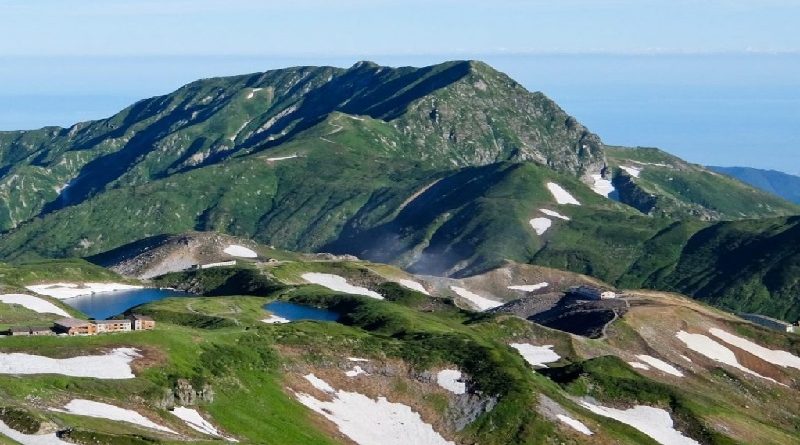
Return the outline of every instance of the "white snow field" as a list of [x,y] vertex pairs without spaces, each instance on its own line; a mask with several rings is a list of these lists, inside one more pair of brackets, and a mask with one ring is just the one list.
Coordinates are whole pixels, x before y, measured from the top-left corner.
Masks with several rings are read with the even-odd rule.
[[548,218],[538,217],[539,218],[534,218],[529,221],[530,225],[532,226],[534,230],[537,235],[541,235],[545,233],[552,225],[552,221]]
[[423,285],[415,281],[407,279],[398,279],[397,282],[401,285],[407,288],[430,296],[429,292],[425,289]]
[[493,300],[483,297],[463,288],[456,286],[450,286],[451,290],[461,297],[469,301],[475,307],[482,311],[501,306],[505,303]]
[[527,292],[532,292],[546,287],[550,284],[546,282],[536,283],[538,284],[528,285],[517,285],[507,286],[507,288],[513,290],[517,290]]
[[0,296],[0,302],[7,304],[13,304],[20,305],[32,311],[39,313],[49,313],[65,317],[71,317],[68,313],[54,304],[41,298],[34,296],[22,294],[5,294]]
[[38,435],[24,434],[10,427],[0,420],[0,435],[7,437],[16,442],[22,445],[74,445],[74,444],[60,440],[55,433],[44,434]]
[[226,247],[223,251],[225,253],[232,256],[246,258],[257,258],[258,254],[254,251],[246,247],[239,245],[234,244]]
[[558,420],[574,429],[575,430],[585,435],[590,436],[594,433],[583,423],[571,417],[561,414],[557,415]]
[[646,355],[637,355],[637,358],[643,362],[661,371],[674,376],[679,377],[683,377],[684,375],[681,371],[672,365],[664,361],[652,356]]
[[200,266],[200,269],[208,269],[212,268],[221,267],[235,266],[237,262],[235,261],[237,260],[230,260],[232,261],[219,262],[204,264]]
[[455,394],[464,394],[466,391],[466,383],[460,380],[462,377],[462,373],[458,370],[447,369],[437,372],[437,382],[439,386]]
[[615,188],[610,180],[604,179],[600,174],[592,175],[593,182],[592,189],[596,193],[607,198],[609,197],[609,195],[615,191]]
[[756,356],[765,361],[785,368],[790,367],[800,369],[800,357],[797,356],[787,351],[779,350],[774,350],[763,347],[749,340],[729,333],[723,330],[715,328],[710,328],[709,332],[714,336],[733,346],[737,347]]
[[535,367],[546,367],[546,363],[550,363],[558,361],[561,357],[557,353],[552,350],[553,345],[538,346],[526,343],[513,343],[509,345],[517,350],[524,359],[531,365]]
[[558,212],[547,209],[541,208],[540,211],[545,214],[549,216],[555,217],[566,221],[570,221],[570,218],[559,213]]
[[260,320],[264,323],[271,324],[279,324],[288,323],[291,321],[287,319],[273,314],[267,318]]
[[317,284],[332,290],[345,293],[366,296],[373,298],[382,300],[384,298],[379,294],[364,287],[360,287],[349,284],[345,278],[334,274],[317,273],[311,272],[313,273],[306,273],[301,276],[303,279],[313,284]]
[[650,367],[647,365],[643,363],[639,362],[628,362],[628,364],[632,367],[636,369],[646,370],[650,370]]
[[39,374],[57,374],[75,377],[85,377],[103,379],[131,379],[135,377],[131,369],[130,363],[139,355],[136,349],[130,348],[117,348],[103,355],[87,356],[81,356],[64,359],[57,359],[23,353],[0,353],[0,374],[24,375]]
[[64,408],[64,410],[55,410],[62,412],[82,416],[106,419],[108,420],[125,422],[151,429],[172,434],[177,434],[176,432],[164,426],[157,424],[146,417],[133,410],[126,409],[109,404],[82,399],[73,399]]
[[351,370],[349,371],[344,372],[347,377],[355,377],[362,374],[367,375],[366,371],[362,370],[364,369],[357,365]]
[[642,170],[643,169],[639,168],[628,166],[621,166],[619,167],[630,175],[636,178],[638,178],[639,177]]
[[369,362],[369,360],[367,359],[355,357],[347,357],[348,361],[355,362]]
[[548,189],[556,200],[558,204],[580,205],[580,203],[569,193],[559,185],[549,181],[546,185]]
[[664,445],[700,445],[700,443],[684,435],[679,431],[675,429],[673,421],[669,413],[663,409],[639,405],[626,410],[621,410],[592,404],[584,401],[580,404],[595,414],[613,419],[626,424],[640,431],[653,439],[657,442]]
[[266,158],[266,161],[268,161],[272,162],[286,160],[300,157],[296,154],[294,155],[278,157],[274,157]]
[[197,431],[205,434],[223,439],[230,442],[238,442],[238,440],[221,435],[217,428],[201,416],[197,410],[180,406],[178,406],[173,409],[172,414],[184,421],[187,426]]
[[143,288],[143,286],[118,283],[85,283],[81,284],[71,283],[52,283],[48,284],[32,285],[25,287],[29,290],[35,293],[52,297],[57,299],[62,300],[99,293],[139,289]]
[[319,400],[311,395],[297,392],[295,396],[299,402],[331,421],[337,426],[340,432],[359,445],[404,445],[413,444],[436,445],[454,445],[452,441],[447,441],[428,424],[421,419],[420,415],[404,404],[389,402],[384,396],[374,400],[360,393],[335,390],[326,383],[312,374],[304,377],[313,385],[330,396],[330,401]]
[[700,334],[691,334],[684,331],[679,331],[675,336],[680,340],[690,349],[705,356],[710,359],[730,366],[752,375],[777,383],[775,380],[761,375],[740,364],[737,359],[733,351],[723,345],[704,335]]

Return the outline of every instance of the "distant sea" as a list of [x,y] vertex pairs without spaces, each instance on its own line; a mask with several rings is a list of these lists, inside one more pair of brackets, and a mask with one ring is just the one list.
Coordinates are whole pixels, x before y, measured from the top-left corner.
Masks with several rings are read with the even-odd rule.
[[188,82],[205,77],[247,73],[288,66],[325,64],[346,67],[360,59],[370,59],[382,64],[420,66],[451,59],[481,59],[507,73],[529,89],[544,92],[601,137],[607,144],[657,146],[694,162],[717,165],[741,165],[800,173],[800,55],[740,54],[715,55],[499,55],[327,57],[206,56],[156,57],[0,57],[0,130],[30,129],[48,125],[68,126],[76,122],[109,116],[139,99],[167,93]]

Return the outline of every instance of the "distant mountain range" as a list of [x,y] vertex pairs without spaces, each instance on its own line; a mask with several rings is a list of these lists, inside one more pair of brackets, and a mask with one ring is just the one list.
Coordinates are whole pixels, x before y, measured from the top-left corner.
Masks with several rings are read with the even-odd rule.
[[800,317],[800,300],[791,274],[784,273],[800,264],[800,258],[790,245],[777,260],[755,262],[750,240],[757,241],[762,255],[793,233],[800,207],[735,179],[652,148],[610,147],[542,93],[528,91],[509,77],[478,61],[457,61],[421,68],[390,68],[363,61],[347,69],[328,67],[296,67],[247,75],[199,80],[167,95],[143,100],[107,119],[30,131],[0,132],[0,256],[12,261],[97,255],[149,237],[193,231],[216,231],[295,251],[343,253],[392,264],[420,274],[462,277],[488,270],[510,260],[583,273],[620,285],[684,291],[724,306],[787,318]]
[[789,201],[800,204],[800,176],[793,175],[774,170],[767,170],[744,167],[729,167],[709,166],[708,168],[714,171],[728,175],[755,187],[781,197]]

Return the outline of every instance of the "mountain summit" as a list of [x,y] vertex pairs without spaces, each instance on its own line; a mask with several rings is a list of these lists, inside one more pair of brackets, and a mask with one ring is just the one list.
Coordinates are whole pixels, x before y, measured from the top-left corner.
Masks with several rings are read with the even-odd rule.
[[0,191],[5,197],[0,215],[0,228],[10,229],[42,212],[46,213],[79,203],[107,189],[144,183],[219,162],[229,158],[267,151],[329,124],[340,113],[356,119],[369,119],[374,138],[360,142],[378,154],[417,160],[429,167],[459,167],[483,165],[503,160],[534,161],[561,171],[587,176],[600,170],[604,163],[600,140],[541,93],[530,93],[514,81],[481,62],[456,61],[424,68],[389,68],[362,61],[347,69],[328,67],[296,67],[248,75],[200,80],[167,95],[144,100],[107,119],[76,124],[68,129],[50,127],[35,131],[0,133]]
[[[77,124],[71,127],[0,133],[0,259],[15,260],[96,255],[150,237],[196,231],[218,231],[290,250],[335,252],[393,264],[426,275],[467,276],[511,261],[540,264],[594,276],[612,283],[681,290],[731,306],[731,295],[752,295],[736,309],[751,310],[771,307],[770,315],[789,318],[800,313],[793,300],[769,307],[767,294],[791,294],[791,279],[765,280],[761,277],[786,268],[786,264],[737,262],[740,280],[735,283],[698,283],[685,276],[725,259],[705,248],[718,242],[713,233],[737,233],[743,239],[773,240],[800,207],[657,149],[609,147],[541,93],[531,93],[509,77],[478,61],[457,61],[421,68],[390,68],[363,61],[347,69],[328,67],[296,67],[247,75],[199,80],[167,95],[143,100],[107,119]],[[767,218],[759,223],[724,224],[717,221]]]

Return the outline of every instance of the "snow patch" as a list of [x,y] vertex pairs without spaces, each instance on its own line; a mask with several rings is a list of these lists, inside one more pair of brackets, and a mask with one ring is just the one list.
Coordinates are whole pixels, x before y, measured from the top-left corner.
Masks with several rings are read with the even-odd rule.
[[398,279],[397,282],[401,285],[407,288],[430,296],[430,293],[425,289],[423,285],[415,281],[406,279]]
[[311,373],[304,376],[305,379],[315,388],[323,392],[328,393],[334,393],[337,391],[333,387],[323,380],[317,377],[312,373]]
[[634,368],[644,370],[650,370],[650,367],[643,363],[639,362],[628,362],[629,365]]
[[291,321],[287,319],[273,314],[274,315],[271,315],[267,318],[260,320],[264,323],[271,324],[279,324],[288,323]]
[[557,204],[580,205],[580,202],[578,201],[569,193],[559,185],[549,181],[546,185],[548,189],[556,200]]
[[693,334],[683,331],[679,331],[675,336],[680,340],[690,349],[705,356],[710,359],[727,365],[740,370],[746,373],[777,383],[776,381],[768,377],[763,376],[747,368],[739,363],[733,351],[703,334]]
[[207,269],[219,267],[235,266],[236,264],[236,260],[230,260],[232,261],[219,262],[204,264],[200,266],[200,269]]
[[557,415],[558,420],[574,429],[575,430],[585,435],[590,436],[594,434],[586,425],[579,421],[571,417],[561,414]]
[[501,306],[505,303],[493,300],[483,297],[463,288],[456,286],[450,286],[451,290],[461,297],[467,300],[475,307],[479,310],[482,311]]
[[351,294],[367,296],[373,298],[382,300],[384,298],[379,294],[364,287],[360,287],[349,284],[345,278],[334,274],[316,273],[306,273],[302,275],[303,279],[311,283],[319,285],[335,291]]
[[620,166],[620,168],[626,172],[631,176],[637,178],[640,176],[642,170],[643,169],[629,166]]
[[537,235],[542,235],[552,226],[552,222],[549,218],[543,218],[534,218],[529,221],[530,224],[533,228]]
[[466,391],[466,383],[462,381],[461,382],[462,374],[459,370],[446,369],[438,372],[437,375],[437,382],[439,386],[455,394],[464,394]]
[[367,359],[355,357],[348,357],[347,360],[353,362],[369,362],[369,360]]
[[28,309],[38,313],[50,313],[65,317],[71,317],[68,313],[54,304],[46,300],[34,296],[22,294],[7,294],[3,295],[0,295],[0,302],[7,304],[13,304],[20,305]]
[[558,212],[547,209],[541,208],[540,211],[545,214],[549,216],[555,217],[566,221],[570,221],[570,218],[559,213]]
[[638,359],[659,370],[671,375],[678,377],[683,377],[684,375],[682,372],[670,364],[655,357],[647,355],[637,355]]
[[607,198],[616,190],[611,181],[603,178],[601,174],[591,175],[593,181],[592,190],[596,193]]
[[75,377],[86,377],[102,379],[130,379],[135,377],[131,369],[130,363],[139,355],[136,349],[130,348],[117,348],[104,355],[82,356],[64,359],[55,359],[47,357],[22,353],[0,353],[0,374],[24,375],[39,374],[57,374]]
[[10,427],[0,420],[0,434],[9,438],[14,441],[24,445],[75,445],[71,443],[61,440],[53,433],[37,435],[33,434],[24,434]]
[[700,445],[700,443],[684,435],[679,431],[675,429],[673,421],[669,413],[663,409],[639,405],[627,410],[622,410],[596,405],[586,402],[581,402],[581,405],[595,414],[613,419],[626,424],[640,431],[653,439],[657,442],[664,445]]
[[558,361],[561,357],[557,353],[552,350],[553,345],[538,346],[526,343],[513,343],[509,345],[517,350],[529,364],[535,367],[546,367],[546,363],[550,363]]
[[514,285],[506,287],[512,290],[517,290],[527,292],[532,292],[546,287],[550,284],[546,282],[541,282],[541,283],[530,285]]
[[710,328],[709,332],[714,336],[733,346],[737,347],[765,361],[785,368],[790,367],[800,369],[800,357],[797,356],[787,351],[779,350],[774,350],[763,347],[749,340],[729,333],[723,330],[715,328]]
[[274,157],[266,158],[266,161],[272,162],[285,160],[290,159],[296,158],[300,157],[296,154],[293,155],[280,157]]
[[91,417],[130,423],[154,430],[175,434],[178,434],[169,428],[156,423],[135,411],[104,403],[81,399],[74,399],[65,406],[63,411],[57,410],[58,411],[81,416]]
[[359,393],[343,391],[336,391],[326,383],[312,374],[308,374],[305,379],[327,387],[332,398],[330,401],[319,400],[309,394],[297,393],[295,395],[299,402],[336,424],[340,432],[359,445],[401,445],[414,444],[437,445],[454,445],[452,441],[447,441],[407,405],[389,402],[384,396],[374,400]]
[[366,371],[362,370],[364,369],[357,365],[351,370],[345,372],[345,375],[352,378],[357,376],[363,374],[367,375]]
[[197,410],[180,406],[174,408],[172,414],[185,422],[187,426],[197,431],[211,436],[218,437],[230,442],[238,442],[238,440],[221,435],[219,431],[209,422],[203,418]]
[[61,300],[90,295],[97,293],[111,292],[127,290],[141,289],[144,286],[115,283],[85,283],[81,284],[71,283],[51,283],[49,284],[31,285],[25,287],[29,290],[35,293],[52,297]]
[[246,258],[257,258],[258,254],[254,251],[246,247],[239,245],[232,244],[226,247],[223,251],[225,253],[232,256]]
[[248,99],[252,99],[257,92],[262,90],[264,88],[252,88],[248,95],[245,97]]

